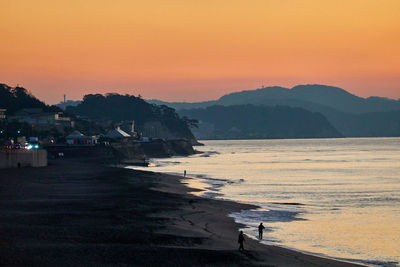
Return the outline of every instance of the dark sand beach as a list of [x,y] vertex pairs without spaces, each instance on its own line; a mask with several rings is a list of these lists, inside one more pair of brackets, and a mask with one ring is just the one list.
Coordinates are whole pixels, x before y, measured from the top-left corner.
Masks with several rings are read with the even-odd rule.
[[50,161],[50,166],[42,168],[28,168],[0,170],[0,266],[199,266],[354,266],[346,263],[304,254],[279,247],[263,245],[246,237],[244,254],[238,251],[237,235],[239,226],[226,214],[252,206],[226,201],[205,199],[188,194],[189,189],[180,182],[181,177],[157,173],[135,171],[121,168],[107,167],[94,161],[72,160]]

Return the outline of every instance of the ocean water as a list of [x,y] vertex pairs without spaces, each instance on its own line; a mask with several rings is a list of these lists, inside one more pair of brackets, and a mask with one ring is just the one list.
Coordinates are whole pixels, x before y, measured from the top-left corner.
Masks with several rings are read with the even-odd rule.
[[205,197],[226,199],[259,205],[259,209],[230,214],[237,221],[246,225],[244,232],[250,237],[257,238],[257,225],[263,221],[266,228],[262,242],[334,258],[381,266],[399,266],[400,258],[400,138],[347,138],[340,139],[256,140],[201,141],[206,145],[197,149],[206,152],[195,156],[153,160],[151,166],[145,169],[153,171],[182,174],[185,169],[190,178],[185,180],[190,187],[206,189],[198,194]]

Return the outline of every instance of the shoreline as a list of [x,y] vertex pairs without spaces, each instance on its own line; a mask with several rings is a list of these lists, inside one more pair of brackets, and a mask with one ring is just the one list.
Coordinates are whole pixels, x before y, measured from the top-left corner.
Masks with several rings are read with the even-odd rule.
[[[258,205],[264,209],[245,211],[232,214],[236,221],[248,226],[242,231],[252,237],[258,236],[256,228],[261,221],[268,222],[267,234],[262,242],[268,245],[276,245],[317,256],[327,257],[336,260],[376,266],[398,266],[399,262],[396,244],[396,231],[398,218],[394,215],[398,209],[395,196],[398,195],[398,183],[396,175],[398,157],[393,153],[398,151],[396,139],[384,140],[368,138],[368,140],[355,140],[350,142],[337,140],[335,142],[314,140],[306,143],[274,142],[270,144],[266,142],[204,141],[207,147],[203,156],[172,159],[155,159],[146,170],[181,175],[185,169],[194,180],[185,180],[192,188],[204,188],[206,192],[194,193],[199,196],[216,199],[225,199]],[[393,198],[385,198],[387,190],[393,193]],[[221,152],[207,158],[207,154],[215,151]],[[382,179],[378,178],[377,174],[381,175]],[[380,180],[388,181],[382,184]]]
[[144,266],[202,266],[206,265],[213,266],[361,266],[353,264],[305,254],[274,246],[268,246],[246,237],[244,254],[238,251],[237,237],[239,224],[235,223],[233,218],[227,216],[228,213],[255,206],[233,202],[201,198],[190,194],[191,190],[180,181],[182,177],[152,172],[105,166],[94,159],[63,159],[51,161],[48,167],[38,168],[4,169],[0,170],[0,214],[3,218],[0,222],[0,265],[13,266]]
[[[184,177],[177,173],[172,173],[154,172],[166,175],[178,176],[176,178],[180,179],[181,183],[190,189],[188,193],[201,192],[214,192],[209,189],[210,184],[208,184],[203,180],[216,179],[202,174],[201,177],[195,177],[191,176]],[[362,260],[341,258],[337,258],[315,252],[306,251],[287,246],[277,245],[268,244],[264,243],[255,236],[251,236],[245,233],[244,234],[248,237],[255,241],[264,246],[271,246],[289,250],[294,252],[301,253],[307,255],[314,256],[326,259],[342,262],[353,264],[358,264],[362,266],[368,266],[368,260]],[[209,197],[205,195],[194,194],[195,196],[208,199],[213,199],[221,201],[231,201],[239,204],[248,205],[249,207],[242,210],[252,210],[263,209],[262,207],[255,204],[246,203],[242,203],[238,201],[226,199],[217,198]],[[186,179],[197,180],[203,185],[198,188],[192,187],[187,183],[183,181],[188,180]],[[226,215],[234,219],[236,224],[244,226],[244,228],[238,228],[238,230],[243,229],[249,228],[249,226],[242,223],[236,221],[236,217],[232,214],[237,212],[233,212]],[[215,193],[213,194],[220,195],[219,193]],[[153,172],[152,170],[148,172]]]
[[[343,260],[323,255],[318,255],[311,252],[303,251],[285,247],[265,244],[253,237],[246,235],[245,249],[248,253],[255,252],[252,256],[263,262],[269,266],[368,266],[361,263],[353,262],[349,260]],[[145,171],[141,170],[141,171],[166,176],[170,176],[179,180],[180,184],[186,188],[184,194],[191,194],[197,198],[224,203],[230,203],[229,208],[224,215],[219,214],[215,214],[216,217],[224,216],[232,219],[232,224],[234,224],[236,229],[236,234],[238,234],[240,228],[247,227],[246,225],[236,222],[234,218],[228,215],[232,213],[243,210],[248,210],[262,208],[256,205],[228,200],[216,199],[198,196],[190,193],[205,191],[201,189],[189,187],[188,183],[184,183],[185,179],[197,179],[193,177],[186,177],[176,174],[171,174],[159,172]],[[183,193],[182,191],[174,189],[170,184],[160,183],[158,188],[154,188],[164,192]],[[274,255],[284,255],[285,259],[274,259]],[[247,250],[246,245],[252,249]]]

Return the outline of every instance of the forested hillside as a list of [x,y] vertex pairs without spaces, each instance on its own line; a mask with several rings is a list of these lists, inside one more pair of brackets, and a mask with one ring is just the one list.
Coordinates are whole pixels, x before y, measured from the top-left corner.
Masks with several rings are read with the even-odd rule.
[[45,111],[59,111],[60,109],[54,106],[49,106],[32,95],[26,89],[22,87],[11,87],[5,84],[0,84],[0,108],[7,109],[7,114],[12,114],[16,111],[25,108],[41,108]]
[[286,106],[270,107],[250,105],[236,105],[232,106],[213,106],[202,109],[181,110],[180,114],[190,117],[200,119],[199,129],[193,129],[197,137],[207,139],[239,139],[272,138],[309,138],[338,137],[342,136],[327,120],[324,116],[318,113],[313,113],[300,108],[291,108]]
[[183,138],[191,140],[195,140],[190,128],[191,125],[195,125],[195,121],[191,121],[178,115],[173,108],[148,103],[142,99],[131,95],[109,94],[104,95],[98,94],[90,94],[83,97],[83,102],[75,107],[71,106],[67,107],[67,112],[77,115],[86,117],[92,120],[104,123],[108,122],[117,123],[123,121],[135,121],[135,127],[138,132],[145,136],[150,136],[170,139]]

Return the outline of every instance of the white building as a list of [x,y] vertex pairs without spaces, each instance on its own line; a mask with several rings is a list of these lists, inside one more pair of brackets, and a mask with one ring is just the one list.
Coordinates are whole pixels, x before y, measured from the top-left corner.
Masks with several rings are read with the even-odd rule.
[[132,136],[130,135],[124,131],[119,128],[121,127],[118,127],[110,131],[106,134],[106,138],[107,137],[115,139],[122,138],[127,138]]

